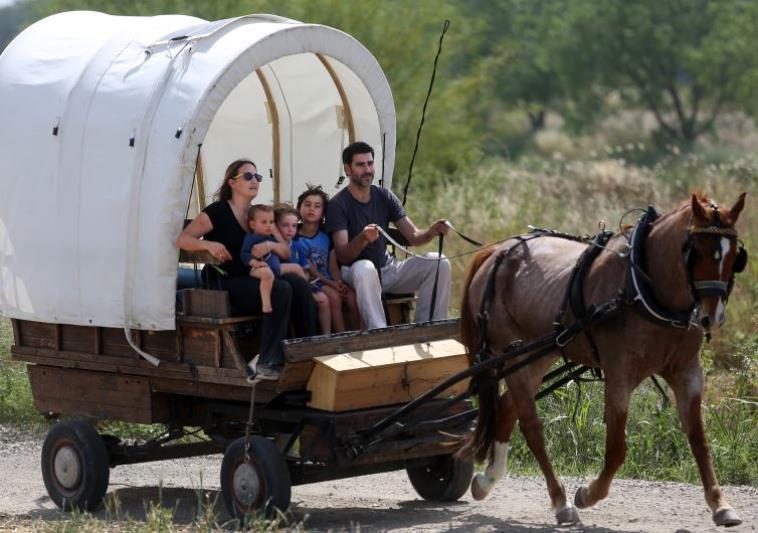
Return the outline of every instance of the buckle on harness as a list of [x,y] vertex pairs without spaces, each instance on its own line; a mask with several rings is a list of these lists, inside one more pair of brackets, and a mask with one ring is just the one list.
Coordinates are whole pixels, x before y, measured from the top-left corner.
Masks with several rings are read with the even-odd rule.
[[569,329],[565,329],[559,333],[556,337],[554,342],[559,348],[563,348],[566,346],[575,338],[576,334],[575,332],[571,332]]

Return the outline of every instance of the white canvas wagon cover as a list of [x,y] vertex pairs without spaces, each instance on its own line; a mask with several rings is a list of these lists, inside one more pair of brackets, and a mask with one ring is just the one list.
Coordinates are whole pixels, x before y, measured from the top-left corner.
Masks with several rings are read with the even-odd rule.
[[[188,210],[191,217],[220,184],[226,164],[240,157],[252,158],[265,178],[257,202],[292,201],[308,182],[321,185],[333,195],[341,169],[340,150],[352,140],[364,140],[376,147],[377,175],[390,187],[394,162],[395,114],[390,87],[376,59],[353,37],[332,28],[266,15],[255,15],[214,22],[186,16],[122,17],[83,11],[58,14],[38,22],[21,33],[0,56],[0,314],[8,317],[50,322],[161,330],[175,328],[175,286],[178,252],[174,245]],[[191,200],[197,162],[201,166]]]

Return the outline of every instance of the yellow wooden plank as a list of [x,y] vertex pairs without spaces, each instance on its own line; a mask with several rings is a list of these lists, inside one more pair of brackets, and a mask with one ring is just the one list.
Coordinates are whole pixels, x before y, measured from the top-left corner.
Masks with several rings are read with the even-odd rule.
[[435,385],[444,379],[468,367],[468,361],[465,355],[452,357],[425,362],[400,363],[395,365],[386,365],[382,367],[369,367],[360,371],[337,372],[324,365],[317,364],[314,368],[314,372],[319,369],[317,376],[328,374],[327,370],[333,375],[339,376],[339,387],[343,390],[361,390],[388,381],[408,381],[431,382]]
[[455,356],[465,354],[466,350],[461,343],[456,340],[446,340],[361,351],[321,356],[313,359],[318,364],[323,364],[339,372],[365,368],[387,366],[402,363]]

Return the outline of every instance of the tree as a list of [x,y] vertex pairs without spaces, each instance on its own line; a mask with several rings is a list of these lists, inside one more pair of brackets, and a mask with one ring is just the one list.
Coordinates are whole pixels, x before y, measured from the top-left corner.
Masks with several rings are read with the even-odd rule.
[[494,96],[506,104],[523,108],[527,114],[532,131],[538,131],[545,126],[545,114],[548,109],[558,109],[565,98],[565,92],[560,76],[561,72],[543,38],[548,29],[546,23],[559,14],[553,12],[555,6],[554,2],[542,0],[469,0],[469,8],[487,23],[478,32],[479,44],[476,51],[481,57],[491,78],[491,90]]
[[20,2],[4,7],[0,8],[0,54],[14,37],[18,34],[29,15],[29,5],[25,2]]
[[709,130],[720,113],[729,105],[739,105],[745,97],[744,88],[758,68],[756,29],[758,22],[758,5],[741,0],[723,0],[719,2],[704,0],[638,0],[634,2],[582,0],[563,0],[564,16],[554,19],[549,33],[568,82],[567,93],[575,95],[583,88],[597,84],[607,90],[621,90],[621,96],[630,105],[641,105],[653,112],[664,138],[689,145],[700,135]]

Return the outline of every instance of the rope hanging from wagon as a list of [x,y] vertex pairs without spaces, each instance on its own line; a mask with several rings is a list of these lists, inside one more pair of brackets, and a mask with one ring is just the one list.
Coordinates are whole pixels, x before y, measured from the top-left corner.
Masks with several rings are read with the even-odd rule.
[[428,104],[432,91],[435,79],[438,62],[442,49],[442,45],[444,37],[450,25],[450,21],[446,19],[443,24],[443,28],[439,38],[438,49],[434,60],[433,71],[423,107],[421,120],[418,128],[413,152],[409,167],[407,180],[403,190],[402,205],[405,206],[409,187],[412,175],[412,171],[419,146],[420,138],[425,121],[425,116]]

